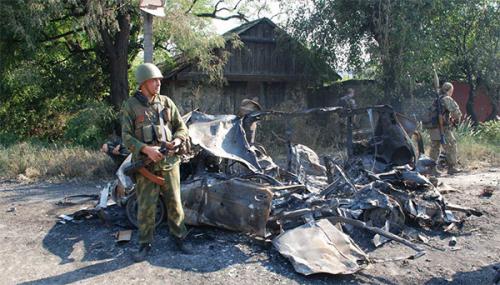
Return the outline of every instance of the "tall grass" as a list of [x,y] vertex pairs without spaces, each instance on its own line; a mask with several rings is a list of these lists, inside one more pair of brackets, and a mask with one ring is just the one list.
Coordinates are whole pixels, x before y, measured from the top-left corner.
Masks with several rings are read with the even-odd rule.
[[0,145],[0,177],[4,179],[11,179],[34,180],[52,178],[63,180],[74,178],[96,179],[103,178],[109,178],[113,174],[114,166],[113,162],[105,155],[96,151],[90,150],[77,146],[69,146],[31,142],[22,142],[9,145]]
[[[72,146],[52,144],[37,141],[27,142],[16,142],[12,137],[0,136],[0,179],[20,179],[35,180],[53,178],[62,180],[74,178],[89,179],[112,178],[114,170],[114,165],[111,159],[96,150],[92,150],[79,146]],[[287,129],[291,127],[293,131],[290,135],[293,142],[305,144],[317,152],[320,156],[326,154],[337,154],[342,155],[345,149],[342,144],[344,137],[343,125],[338,122],[338,118],[324,118],[327,123],[320,125],[317,120],[298,118],[288,122],[282,121],[263,121],[257,132],[257,142],[262,143],[268,150],[273,159],[283,162],[286,158],[286,143]],[[461,166],[467,169],[473,169],[494,166],[500,166],[500,121],[491,121],[474,127],[470,120],[463,120],[454,132],[458,143],[458,155]],[[424,131],[423,136],[427,151],[430,141],[428,133]]]
[[[458,155],[458,159],[461,166],[467,169],[475,169],[493,166],[500,166],[500,121],[490,121],[474,126],[473,122],[468,118],[461,121],[455,129],[454,134],[457,141]],[[430,142],[429,134],[424,130],[423,138],[428,153]]]

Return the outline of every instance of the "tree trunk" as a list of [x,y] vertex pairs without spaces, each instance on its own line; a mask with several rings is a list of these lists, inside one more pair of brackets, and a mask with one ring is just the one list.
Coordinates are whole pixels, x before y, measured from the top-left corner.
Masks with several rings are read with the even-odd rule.
[[100,33],[103,40],[106,59],[109,64],[111,85],[110,92],[110,102],[117,111],[120,109],[122,102],[128,98],[129,89],[128,82],[128,48],[130,36],[130,22],[131,16],[125,11],[120,11],[117,17],[119,29],[114,35],[110,35],[108,29],[102,29]]
[[110,100],[115,110],[119,110],[123,101],[127,99],[129,91],[128,80],[128,67],[127,56],[119,56],[110,61],[110,79],[111,83],[110,92]]
[[[122,9],[117,16],[117,20],[119,25],[119,30],[113,35],[111,35],[109,30],[104,28],[100,30],[100,32],[104,45],[104,52],[106,59],[104,62],[107,62],[110,74],[110,80],[111,84],[110,89],[110,101],[116,111],[119,111],[123,102],[129,97],[128,74],[128,49],[130,37],[130,33],[131,15]],[[121,137],[121,128],[118,120],[114,125],[114,133]]]
[[487,94],[491,101],[492,111],[486,120],[488,121],[490,120],[494,120],[497,118],[498,114],[498,104],[499,100],[496,98],[499,98],[498,92],[499,94],[499,88],[497,87],[492,87],[488,85],[486,85]]
[[401,99],[398,93],[399,91],[398,84],[396,76],[396,71],[395,65],[399,63],[396,63],[391,60],[390,61],[383,63],[383,73],[384,79],[383,77],[384,93],[384,100],[381,104],[390,104],[395,111],[401,111]]
[[478,125],[478,121],[477,116],[474,109],[474,105],[476,89],[475,83],[473,79],[472,78],[472,73],[471,75],[470,72],[467,75],[467,79],[469,86],[469,94],[468,99],[466,105],[466,109],[467,113],[470,117],[474,124],[474,125]]
[[486,120],[488,121],[491,120],[495,120],[497,118],[498,114],[498,107],[496,103],[497,102],[492,101],[492,111]]

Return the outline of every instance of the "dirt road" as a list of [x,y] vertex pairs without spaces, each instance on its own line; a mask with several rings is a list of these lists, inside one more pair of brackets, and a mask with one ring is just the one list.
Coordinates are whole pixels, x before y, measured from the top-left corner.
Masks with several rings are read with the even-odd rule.
[[[58,224],[56,217],[61,214],[70,214],[83,206],[60,206],[55,204],[66,195],[81,194],[96,194],[105,183],[22,184],[6,181],[0,182],[0,284],[64,284],[71,283],[136,284],[140,283],[165,284],[359,284],[492,284],[496,274],[494,267],[500,267],[500,168],[492,170],[440,178],[443,182],[459,190],[444,195],[447,201],[470,207],[476,207],[486,213],[481,217],[468,217],[462,229],[450,233],[420,229],[420,233],[430,239],[426,255],[416,260],[397,261],[373,264],[356,275],[344,276],[320,275],[306,277],[296,273],[290,263],[274,250],[255,243],[244,235],[211,228],[196,228],[191,239],[196,255],[183,255],[175,251],[168,237],[166,226],[162,225],[156,236],[153,253],[148,262],[137,264],[131,262],[130,255],[136,248],[136,231],[131,242],[126,244],[117,244],[113,235],[127,225],[123,211],[117,209],[109,211],[109,217],[116,224],[104,225],[98,218],[79,223]],[[387,258],[410,254],[410,250],[399,244],[391,242],[377,249],[361,242],[361,246],[374,258]],[[493,195],[488,198],[479,196],[486,187],[494,189]],[[458,243],[455,247],[449,247],[450,237],[455,237]]]

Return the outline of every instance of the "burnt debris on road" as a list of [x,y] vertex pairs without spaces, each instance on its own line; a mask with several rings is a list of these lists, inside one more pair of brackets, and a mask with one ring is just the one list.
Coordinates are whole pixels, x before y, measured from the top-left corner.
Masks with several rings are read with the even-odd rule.
[[[447,203],[427,174],[436,164],[421,154],[423,149],[421,141],[415,146],[412,137],[419,139],[416,122],[395,112],[388,106],[373,106],[368,108],[348,109],[340,107],[319,108],[296,112],[256,111],[242,118],[232,115],[210,115],[195,111],[184,116],[191,139],[191,151],[184,155],[181,167],[182,198],[187,225],[208,225],[245,233],[257,239],[269,242],[284,256],[290,260],[297,272],[306,275],[318,273],[351,274],[376,261],[363,251],[349,235],[357,228],[373,233],[372,244],[377,247],[392,239],[413,249],[416,253],[403,258],[415,258],[425,254],[428,238],[417,234],[419,245],[405,238],[410,227],[430,227],[445,230],[461,226],[466,215],[481,216],[481,211]],[[286,140],[283,144],[289,149],[284,167],[279,166],[261,145],[247,142],[244,126],[268,116],[290,117],[333,112],[344,118],[346,123],[346,156],[333,154],[320,157],[309,147]],[[117,170],[117,179],[104,188],[95,209],[87,209],[85,213],[98,215],[108,204],[108,196],[118,205],[124,207],[131,225],[136,226],[137,205],[133,180],[123,172],[130,163],[129,156]],[[367,113],[369,122],[368,138],[353,141],[353,117]],[[160,198],[157,214],[157,224],[162,221],[166,213]]]

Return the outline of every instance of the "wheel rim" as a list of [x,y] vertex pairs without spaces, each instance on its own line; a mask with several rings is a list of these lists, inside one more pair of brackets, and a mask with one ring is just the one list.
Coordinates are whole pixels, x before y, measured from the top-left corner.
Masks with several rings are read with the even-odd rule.
[[[137,217],[137,210],[138,206],[136,193],[134,193],[127,199],[126,210],[127,217],[129,221],[134,227],[138,228]],[[164,219],[165,217],[165,207],[162,199],[159,197],[157,205],[155,220],[155,227],[158,227]]]

